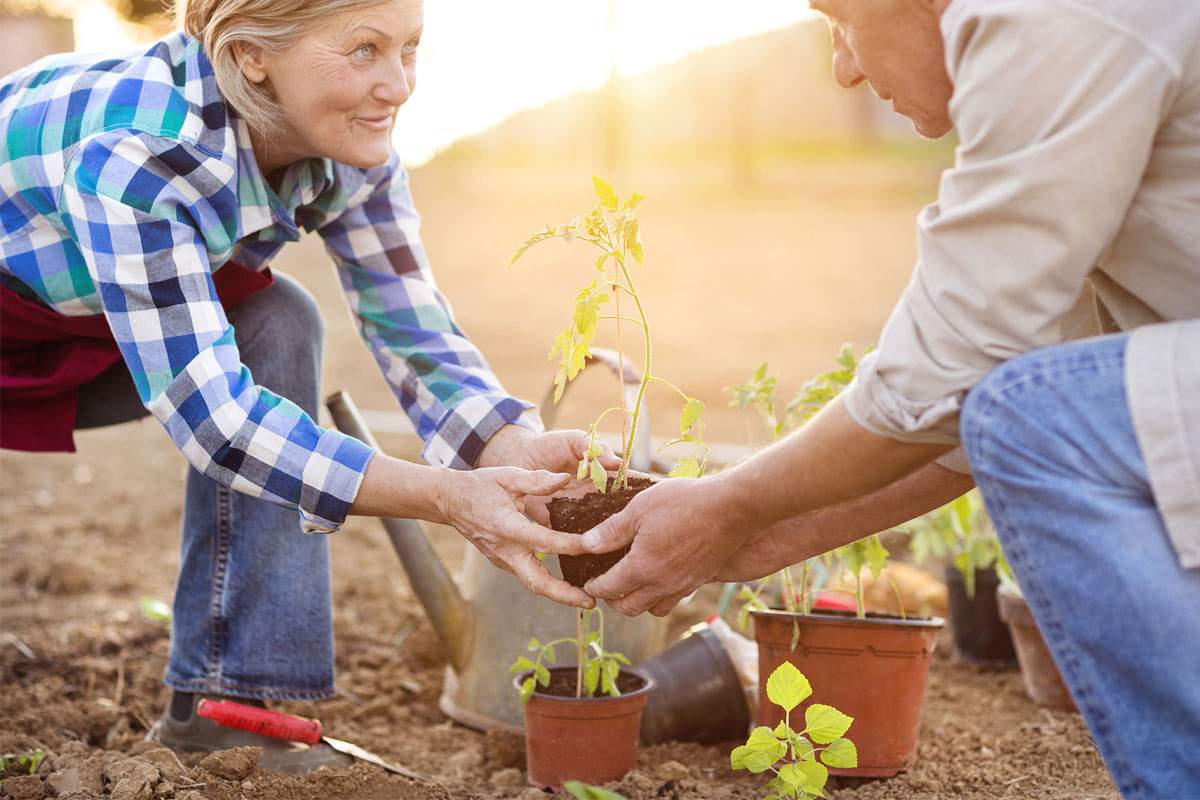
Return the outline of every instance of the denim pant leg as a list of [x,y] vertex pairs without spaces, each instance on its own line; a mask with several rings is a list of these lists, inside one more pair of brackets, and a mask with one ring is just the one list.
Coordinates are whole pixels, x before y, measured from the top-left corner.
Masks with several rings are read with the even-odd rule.
[[[333,647],[329,553],[327,537],[302,533],[298,513],[223,487],[192,469],[187,479],[180,575],[176,591],[167,684],[176,690],[265,699],[320,699],[333,695]],[[295,282],[277,272],[276,284],[255,294],[229,314],[242,358],[257,383],[294,402],[310,415],[317,416],[321,357],[322,322],[313,297]]]
[[1124,379],[1126,334],[1052,347],[1017,358],[997,368],[971,391],[960,419],[964,447],[1006,553],[1044,637],[1121,793],[1127,797],[1200,798],[1200,571],[1181,568],[1156,507],[1128,408]]

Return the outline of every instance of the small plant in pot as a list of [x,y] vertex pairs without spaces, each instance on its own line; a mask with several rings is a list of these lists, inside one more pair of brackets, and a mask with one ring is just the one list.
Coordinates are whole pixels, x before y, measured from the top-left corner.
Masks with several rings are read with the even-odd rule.
[[[861,571],[865,565],[877,578],[886,564],[887,552],[876,534],[800,564],[798,577],[791,567],[782,571],[777,582],[783,587],[780,606],[771,609],[754,590],[744,591],[744,614],[752,618],[758,648],[760,688],[759,724],[773,730],[785,717],[767,694],[768,677],[784,663],[791,663],[823,689],[827,701],[856,718],[857,763],[853,766],[831,766],[831,774],[864,777],[890,777],[915,764],[921,711],[929,665],[939,630],[945,623],[937,618],[868,613],[863,597]],[[813,379],[781,410],[775,394],[777,382],[762,364],[748,382],[732,389],[738,405],[759,407],[771,425],[775,438],[803,423],[851,383],[859,360],[850,346],[844,346],[838,358],[838,368]],[[855,611],[828,611],[814,608],[814,599],[821,589],[842,591],[855,597]],[[853,586],[831,586],[831,578],[849,573]]]
[[948,587],[950,618],[956,650],[961,658],[969,662],[995,666],[1011,666],[1017,664],[1012,635],[1000,616],[997,592],[1002,581],[1012,581],[1012,575],[978,490],[972,490],[948,504],[909,523],[913,558],[920,565],[931,557],[947,559],[945,578]]
[[[592,278],[575,296],[569,324],[556,338],[549,357],[557,360],[555,403],[584,367],[601,323],[613,323],[619,363],[625,365],[625,338],[633,335],[641,340],[642,376],[632,411],[625,408],[623,394],[619,403],[603,410],[588,427],[589,445],[576,473],[579,480],[590,479],[596,490],[579,497],[555,497],[549,504],[550,527],[559,532],[582,534],[623,509],[637,493],[652,485],[648,477],[630,476],[629,461],[646,394],[651,382],[668,388],[682,400],[678,435],[670,444],[688,444],[690,452],[671,469],[670,476],[699,477],[706,470],[708,449],[703,440],[703,403],[652,372],[651,330],[633,267],[643,266],[644,252],[637,210],[644,197],[636,192],[622,200],[608,182],[593,177],[596,205],[585,215],[534,234],[519,247],[509,264],[517,262],[529,249],[552,238],[596,248]],[[629,663],[623,655],[603,650],[603,613],[598,609],[577,612],[577,637],[547,643],[529,642],[535,658],[522,657],[513,665],[525,710],[529,781],[535,785],[559,787],[566,778],[599,784],[618,779],[633,767],[641,715],[652,680],[625,668]],[[628,552],[626,548],[604,555],[559,556],[564,579],[578,588],[609,569]],[[603,450],[598,440],[601,425],[609,418],[619,421],[623,455],[614,476],[601,465]],[[576,666],[550,669],[556,647],[574,642]]]

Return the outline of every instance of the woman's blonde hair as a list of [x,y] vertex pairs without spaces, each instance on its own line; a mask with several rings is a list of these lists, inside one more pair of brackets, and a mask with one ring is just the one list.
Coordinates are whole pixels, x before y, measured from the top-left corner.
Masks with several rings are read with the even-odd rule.
[[268,137],[278,130],[286,115],[266,83],[257,84],[249,80],[241,71],[234,45],[239,42],[271,52],[280,52],[330,15],[354,8],[379,5],[382,0],[176,0],[175,10],[178,23],[188,35],[199,40],[213,67],[218,85],[226,101],[261,135]]

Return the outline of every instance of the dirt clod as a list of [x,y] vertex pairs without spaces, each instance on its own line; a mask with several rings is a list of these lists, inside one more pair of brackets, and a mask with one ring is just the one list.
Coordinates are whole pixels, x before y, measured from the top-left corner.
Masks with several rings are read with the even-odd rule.
[[231,749],[213,752],[206,756],[199,762],[198,766],[217,776],[230,780],[242,780],[253,771],[262,753],[262,747],[238,747]]
[[492,773],[488,778],[488,783],[497,787],[514,787],[522,785],[525,781],[524,777],[521,771],[515,768],[506,768]]
[[655,775],[660,779],[664,781],[685,779],[690,777],[690,771],[686,766],[677,761],[671,760],[660,764],[655,771]]
[[[607,493],[592,492],[578,498],[558,497],[550,501],[547,507],[550,517],[550,527],[555,531],[580,534],[584,533],[625,508],[635,495],[651,486],[653,482],[642,477],[629,480],[627,489],[614,489],[615,479],[610,479]],[[628,546],[614,552],[596,555],[560,556],[559,561],[564,580],[574,586],[581,588],[592,578],[604,573],[630,551]]]
[[35,775],[24,775],[5,779],[2,785],[5,795],[13,800],[42,800],[46,795],[46,791],[41,779]]
[[158,747],[140,754],[139,759],[156,767],[164,780],[176,783],[186,782],[188,772],[174,752],[167,748]]

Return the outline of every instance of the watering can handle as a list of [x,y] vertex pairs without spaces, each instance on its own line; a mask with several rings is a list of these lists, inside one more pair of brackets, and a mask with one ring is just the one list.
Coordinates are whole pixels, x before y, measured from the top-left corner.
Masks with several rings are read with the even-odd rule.
[[[411,586],[440,638],[454,670],[460,673],[465,668],[470,650],[471,622],[470,611],[455,582],[433,549],[418,521],[407,519],[382,518],[382,523],[408,577]],[[338,429],[376,449],[381,449],[365,423],[358,409],[347,392],[339,391],[327,397],[326,405]]]
[[[605,348],[592,348],[586,362],[585,369],[594,362],[602,363],[621,381],[625,408],[631,410],[637,401],[637,390],[643,378],[626,357],[623,365],[617,351]],[[630,457],[630,466],[637,471],[650,472],[655,468],[652,447],[649,409],[643,401],[638,428],[636,432]],[[540,414],[546,427],[551,428],[557,415],[558,407],[554,400],[555,388],[552,384],[547,391],[539,407]]]

